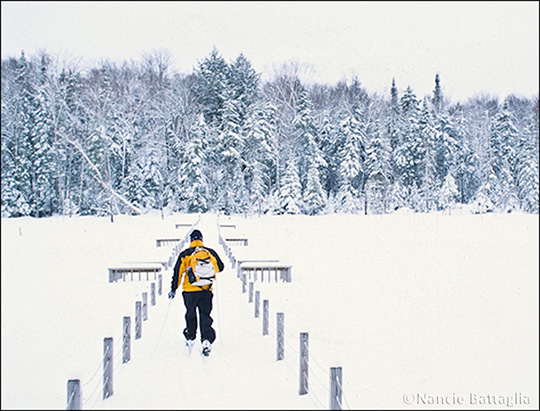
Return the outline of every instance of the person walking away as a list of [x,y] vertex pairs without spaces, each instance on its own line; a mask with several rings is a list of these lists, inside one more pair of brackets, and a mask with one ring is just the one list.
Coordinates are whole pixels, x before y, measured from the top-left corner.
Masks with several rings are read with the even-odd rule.
[[185,317],[186,326],[183,331],[187,346],[191,348],[195,342],[198,325],[200,325],[200,336],[202,347],[202,354],[206,356],[210,355],[212,344],[216,338],[216,334],[212,326],[213,320],[211,316],[213,295],[212,286],[216,273],[223,271],[224,264],[215,250],[204,246],[202,233],[196,229],[190,235],[191,242],[189,247],[181,252],[174,266],[170,292],[167,297],[172,300],[175,296],[178,288],[182,284],[182,294],[186,310]]

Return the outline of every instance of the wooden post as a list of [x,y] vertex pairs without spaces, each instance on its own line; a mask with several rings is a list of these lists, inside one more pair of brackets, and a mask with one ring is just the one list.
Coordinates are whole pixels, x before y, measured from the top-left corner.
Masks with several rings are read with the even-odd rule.
[[142,310],[141,301],[137,301],[136,303],[135,318],[135,339],[140,339],[142,336],[142,317],[141,312]]
[[148,318],[148,297],[147,292],[143,292],[142,295],[142,317],[143,321],[146,321]]
[[256,291],[255,294],[255,318],[259,318],[260,312],[260,291]]
[[284,358],[284,313],[277,313],[277,361],[283,360]]
[[246,275],[244,272],[242,275],[242,293],[246,293],[246,285],[247,281],[246,279]]
[[155,283],[151,283],[151,305],[154,306],[156,305],[156,290]]
[[103,400],[113,395],[113,337],[105,337],[104,340],[104,345],[103,368]]
[[263,336],[269,334],[269,300],[264,299],[266,300],[263,300]]
[[123,319],[123,363],[126,363],[130,361],[131,333],[131,318],[128,316],[124,316]]
[[249,298],[248,302],[251,303],[253,302],[254,286],[254,284],[252,280],[249,284]]
[[330,367],[330,410],[342,410],[342,367]]
[[300,333],[300,378],[299,395],[303,395],[308,393],[308,368],[309,348],[308,344],[309,340],[309,334],[305,332]]
[[67,405],[66,410],[82,410],[82,404],[81,385],[79,379],[74,379],[72,380],[68,380],[67,387]]
[[158,277],[158,295],[162,295],[162,274],[159,274]]

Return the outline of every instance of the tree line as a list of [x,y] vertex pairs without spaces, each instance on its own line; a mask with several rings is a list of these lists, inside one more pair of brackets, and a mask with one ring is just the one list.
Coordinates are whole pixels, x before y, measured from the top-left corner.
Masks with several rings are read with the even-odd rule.
[[243,53],[228,63],[215,48],[189,75],[172,71],[170,54],[162,51],[145,55],[141,62],[112,63],[106,60],[84,71],[74,64],[60,63],[45,52],[29,58],[22,52],[19,58],[2,59],[1,174],[2,217],[69,215],[115,215],[121,213],[140,214],[152,209],[194,213],[201,212],[296,214],[353,213],[386,214],[405,207],[418,212],[449,210],[467,204],[478,212],[522,210],[529,213],[539,213],[539,110],[538,95],[531,100],[510,95],[502,101],[482,94],[454,104],[445,97],[439,75],[435,73],[433,94],[419,98],[409,85],[401,93],[392,79],[387,96],[366,91],[358,78],[333,84],[302,84],[297,64],[289,63],[276,70],[272,79],[264,82]]

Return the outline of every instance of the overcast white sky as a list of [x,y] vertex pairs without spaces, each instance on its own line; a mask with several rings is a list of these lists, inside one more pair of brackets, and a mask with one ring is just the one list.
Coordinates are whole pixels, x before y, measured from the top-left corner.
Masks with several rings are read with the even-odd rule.
[[444,93],[455,102],[483,93],[503,98],[511,93],[526,97],[538,95],[539,88],[539,1],[455,2],[133,2],[40,2],[1,1],[1,57],[19,57],[22,49],[28,55],[34,55],[41,49],[53,54],[82,60],[80,64],[94,64],[103,59],[120,62],[127,60],[140,60],[143,54],[162,49],[171,52],[175,71],[190,74],[200,61],[208,56],[214,46],[227,61],[232,61],[242,52],[264,79],[271,78],[275,68],[288,61],[308,64],[313,68],[304,72],[304,81],[332,84],[356,75],[368,92],[388,93],[394,76],[398,88],[403,91],[409,84],[419,97],[432,93],[435,74],[439,72]]

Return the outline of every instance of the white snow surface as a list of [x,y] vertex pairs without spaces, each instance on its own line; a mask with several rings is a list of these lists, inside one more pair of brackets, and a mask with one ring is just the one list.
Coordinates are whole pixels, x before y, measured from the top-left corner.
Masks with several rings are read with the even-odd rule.
[[[473,215],[468,213],[428,214],[293,216],[220,216],[204,213],[196,227],[203,232],[204,244],[217,250],[226,266],[215,284],[213,319],[217,337],[210,357],[206,360],[198,354],[199,342],[189,356],[183,342],[184,307],[180,291],[172,301],[167,299],[173,269],[163,270],[163,292],[154,306],[150,305],[150,281],[108,282],[108,267],[166,260],[172,253],[172,247],[156,247],[156,239],[189,234],[190,227],[175,228],[176,223],[196,223],[198,215],[152,214],[141,216],[116,216],[113,223],[106,217],[70,217],[1,219],[1,316],[2,320],[1,409],[66,409],[68,379],[81,379],[84,409],[329,409],[330,367],[343,367],[343,409],[441,409],[499,408],[538,409],[539,363],[539,216],[518,213]],[[236,258],[273,259],[292,265],[292,283],[255,281],[255,287],[270,306],[270,334],[262,336],[262,317],[254,318],[254,309],[218,239],[218,224],[234,224],[237,228],[221,228],[223,235],[249,238],[249,246],[231,246]],[[102,358],[104,337],[114,337],[113,396],[102,400]],[[299,395],[299,336],[301,332],[309,332],[309,394]],[[135,303],[145,291],[149,294],[148,320],[143,322],[141,339],[134,340]],[[276,312],[285,313],[285,360],[276,361]],[[122,317],[132,317],[131,361],[122,364]]]

